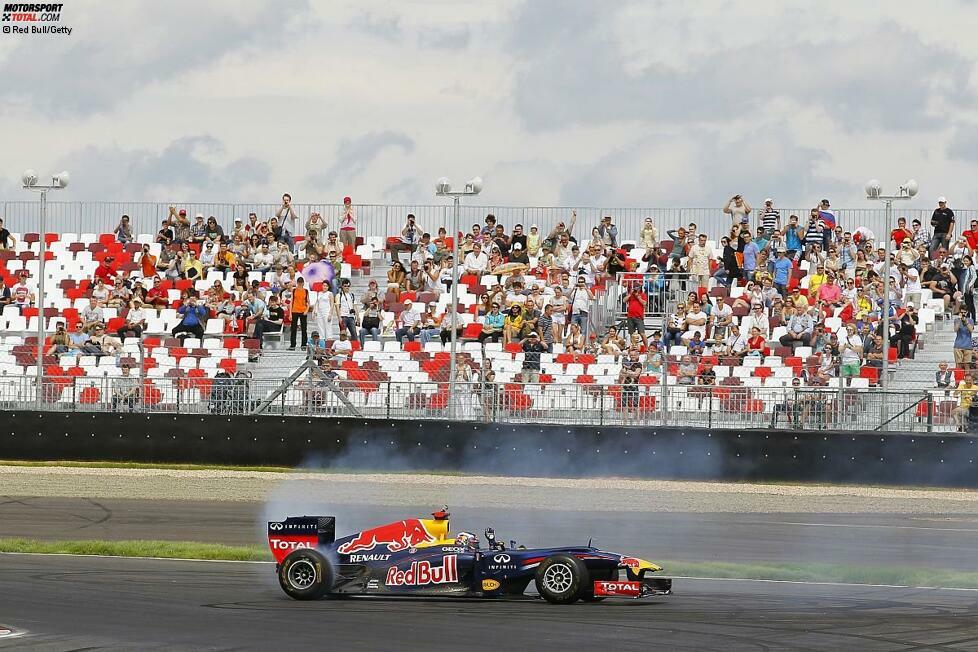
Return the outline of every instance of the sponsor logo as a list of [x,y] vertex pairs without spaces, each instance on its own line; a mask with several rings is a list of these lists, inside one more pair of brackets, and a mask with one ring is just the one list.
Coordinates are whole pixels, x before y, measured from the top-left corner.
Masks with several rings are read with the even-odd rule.
[[300,548],[312,548],[314,547],[312,543],[308,541],[294,540],[275,538],[269,537],[269,544],[272,550],[292,550]]
[[275,522],[273,523],[269,523],[269,529],[272,530],[278,531],[283,529],[284,528],[284,524],[279,522]]
[[389,554],[351,554],[348,560],[352,563],[361,562],[386,561],[392,556]]
[[482,582],[482,587],[483,591],[493,591],[500,588],[500,584],[497,580],[489,579],[483,579]]
[[441,551],[446,552],[459,553],[463,553],[467,551],[464,548],[460,547],[447,546],[441,548]]
[[378,589],[379,587],[379,581],[375,579],[371,579],[367,584],[367,589]]
[[430,562],[425,560],[412,562],[409,569],[403,571],[394,566],[389,568],[385,582],[386,586],[422,586],[436,584],[444,584],[458,581],[457,560],[457,555],[445,555],[442,559],[442,566],[433,566]]
[[641,565],[641,560],[635,558],[622,556],[620,561],[620,565],[627,567],[634,570],[638,570]]
[[337,551],[341,554],[349,554],[355,552],[370,550],[384,544],[390,552],[397,552],[414,547],[422,543],[434,541],[435,537],[428,533],[420,519],[407,519],[402,521],[362,531],[354,538],[338,547]]
[[4,3],[1,20],[3,24],[2,30],[3,34],[59,34],[70,35],[73,30],[71,27],[51,24],[62,22],[63,3]]
[[493,557],[493,561],[497,563],[508,563],[511,561],[511,557],[507,554],[498,554]]
[[268,527],[269,531],[299,531],[316,532],[318,529],[317,524],[308,522],[289,523],[279,522],[269,522]]
[[640,595],[641,589],[641,583],[630,581],[594,581],[594,596],[619,596],[636,597]]

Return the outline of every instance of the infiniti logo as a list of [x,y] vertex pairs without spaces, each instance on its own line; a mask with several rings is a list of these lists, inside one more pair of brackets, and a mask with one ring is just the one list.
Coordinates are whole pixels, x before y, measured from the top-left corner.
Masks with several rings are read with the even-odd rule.
[[282,530],[284,527],[283,523],[275,522],[277,523],[269,523],[269,526],[268,526],[270,530]]
[[498,554],[493,557],[493,561],[497,563],[507,563],[511,561],[511,557],[507,554]]

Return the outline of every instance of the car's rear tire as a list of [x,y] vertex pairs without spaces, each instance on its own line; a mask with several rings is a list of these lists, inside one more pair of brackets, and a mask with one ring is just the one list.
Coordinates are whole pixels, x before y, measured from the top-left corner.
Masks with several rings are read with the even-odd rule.
[[302,548],[293,551],[279,564],[278,578],[283,591],[290,597],[297,600],[314,600],[322,598],[333,588],[333,571],[330,563],[322,554],[312,549]]
[[553,604],[569,604],[578,600],[589,581],[589,575],[586,566],[577,558],[569,555],[557,554],[545,559],[538,568],[535,579],[537,591],[544,599]]

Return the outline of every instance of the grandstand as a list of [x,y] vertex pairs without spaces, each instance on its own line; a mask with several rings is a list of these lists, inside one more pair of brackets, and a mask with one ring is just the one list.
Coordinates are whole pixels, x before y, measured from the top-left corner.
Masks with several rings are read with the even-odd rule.
[[[383,235],[368,233],[337,249],[335,278],[348,280],[358,306],[376,281],[380,309],[380,337],[337,343],[336,327],[321,347],[288,350],[290,315],[286,308],[282,330],[264,335],[264,346],[250,334],[249,291],[282,296],[287,307],[296,274],[303,274],[310,248],[305,228],[293,234],[293,246],[280,254],[281,272],[263,270],[249,246],[233,237],[250,213],[223,212],[220,227],[230,251],[249,264],[236,286],[235,266],[205,265],[196,279],[166,260],[182,250],[209,261],[208,239],[219,248],[220,235],[186,243],[162,242],[158,233],[120,234],[108,223],[99,231],[46,233],[45,306],[31,303],[37,294],[41,234],[12,232],[12,247],[0,250],[0,271],[12,297],[0,316],[0,398],[8,408],[35,403],[43,409],[91,411],[238,412],[267,411],[285,414],[350,414],[391,418],[443,418],[609,424],[676,424],[757,427],[818,427],[826,423],[861,429],[886,428],[911,430],[954,429],[954,386],[963,380],[967,364],[952,369],[952,386],[937,387],[933,378],[939,361],[951,361],[952,305],[925,287],[910,292],[901,284],[891,321],[899,327],[908,301],[918,307],[905,360],[891,346],[887,394],[880,392],[881,359],[863,346],[879,323],[879,310],[872,306],[879,243],[863,240],[850,265],[826,262],[828,256],[807,246],[795,254],[779,304],[765,285],[763,265],[751,288],[743,277],[728,285],[720,272],[730,261],[721,245],[731,220],[714,216],[705,242],[674,233],[685,221],[657,225],[651,240],[637,211],[610,237],[590,230],[603,222],[572,224],[564,255],[559,228],[548,254],[542,245],[571,211],[545,209],[552,222],[540,223],[525,268],[499,274],[493,265],[509,265],[515,217],[497,232],[442,237],[444,248],[435,244],[447,223],[427,221],[433,251],[398,251],[402,259],[432,260],[459,245],[463,253],[476,241],[501,250],[480,273],[459,270],[460,373],[449,379],[451,344],[442,342],[440,324],[450,306],[450,293],[430,278],[418,290],[404,282],[388,289],[391,257],[402,237],[388,218]],[[527,329],[482,342],[488,294],[505,304],[533,299],[535,311],[559,302],[554,287],[577,277],[581,261],[571,249],[575,243],[606,264],[609,252],[621,252],[623,272],[600,269],[586,276],[593,300],[570,310],[584,316],[578,342],[560,337],[543,353],[526,349]],[[671,342],[665,358],[642,342],[609,336],[609,328],[626,322],[625,295],[637,285],[648,300],[639,320],[650,339],[660,345],[682,302],[695,300],[710,308],[701,340]],[[53,339],[59,322],[72,334],[80,324],[102,323],[109,337],[126,329],[133,313],[145,317],[139,335],[120,338],[118,351],[99,334],[103,350],[88,350],[71,342],[60,350]],[[789,323],[779,306],[795,295],[825,332],[825,342],[785,346]],[[746,333],[739,347],[715,337],[716,316],[730,307],[731,325],[762,324],[763,344],[751,351]],[[849,295],[819,310],[817,286],[827,284],[821,270],[830,264],[854,284]],[[844,378],[842,353],[834,352],[831,334],[845,335],[848,323],[864,327],[855,369]],[[201,337],[172,335],[192,294],[208,306]],[[420,334],[397,341],[396,332],[429,308],[434,327],[424,343]],[[323,234],[340,226],[341,207],[323,208]],[[37,330],[42,317],[46,334],[38,386]],[[954,266],[966,252],[937,250],[935,257]],[[311,278],[310,306],[331,283]],[[269,208],[248,225],[250,238],[275,211]],[[841,243],[843,231],[862,225],[840,221],[839,240],[833,232],[825,242]],[[131,295],[142,283],[146,292],[141,310]],[[708,258],[706,275],[694,267],[702,250]],[[297,207],[302,222],[319,207]],[[8,211],[8,227],[26,223]],[[582,215],[615,215],[610,211],[582,210]],[[162,229],[177,227],[173,210]],[[434,207],[419,214],[445,216]],[[137,221],[136,230],[160,223]],[[639,366],[628,360],[634,346]],[[144,268],[144,250],[154,263]],[[517,279],[524,287],[506,289]]]

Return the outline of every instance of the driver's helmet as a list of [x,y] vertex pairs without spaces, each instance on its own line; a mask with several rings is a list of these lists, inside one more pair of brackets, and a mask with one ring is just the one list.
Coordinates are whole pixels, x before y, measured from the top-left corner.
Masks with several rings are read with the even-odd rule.
[[478,539],[476,535],[468,532],[459,532],[456,537],[455,544],[460,547],[475,549],[478,547]]

